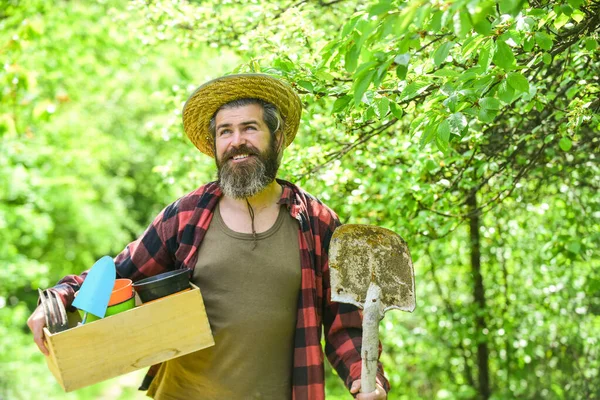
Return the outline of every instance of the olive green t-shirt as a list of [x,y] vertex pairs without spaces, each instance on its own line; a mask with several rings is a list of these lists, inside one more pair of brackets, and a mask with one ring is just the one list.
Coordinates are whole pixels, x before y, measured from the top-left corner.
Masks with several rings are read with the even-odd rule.
[[200,288],[216,345],[163,363],[147,394],[157,399],[245,400],[250,399],[291,399],[294,340],[298,297],[301,284],[301,273],[298,240],[298,224],[282,205],[276,223],[268,230],[257,234],[255,241],[252,234],[234,232],[226,226],[221,217],[218,205],[200,249],[192,280]]

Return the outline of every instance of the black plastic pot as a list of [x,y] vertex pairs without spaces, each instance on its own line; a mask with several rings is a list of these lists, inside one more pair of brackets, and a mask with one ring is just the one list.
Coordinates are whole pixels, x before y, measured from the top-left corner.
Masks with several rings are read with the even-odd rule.
[[189,288],[190,270],[188,269],[180,269],[178,270],[170,271],[147,278],[141,280],[133,283],[133,288],[139,296],[142,303],[148,302]]

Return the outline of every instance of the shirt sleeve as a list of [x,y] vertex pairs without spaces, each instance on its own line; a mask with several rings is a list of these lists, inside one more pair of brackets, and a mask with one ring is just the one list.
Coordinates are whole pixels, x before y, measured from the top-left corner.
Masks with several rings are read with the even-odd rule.
[[[329,245],[333,232],[340,224],[337,216],[333,216],[329,221],[321,219],[322,224],[326,222],[326,228],[321,237],[322,241],[321,262],[323,277],[323,320],[325,336],[325,352],[330,362],[349,390],[354,381],[361,378],[361,371],[362,367],[361,360],[362,332],[362,312],[354,305],[342,303],[332,302],[331,297],[330,276],[328,258]],[[389,394],[390,386],[385,376],[382,364],[378,361],[377,381]],[[379,357],[383,348],[379,342]]]
[[[128,278],[134,281],[175,268],[174,256],[177,233],[176,217],[172,218],[167,218],[172,211],[173,205],[164,208],[138,239],[128,244],[123,251],[114,258],[118,278]],[[69,311],[75,311],[71,306],[75,293],[79,290],[89,271],[87,270],[78,275],[68,275],[63,278],[53,287],[49,289],[57,294]]]

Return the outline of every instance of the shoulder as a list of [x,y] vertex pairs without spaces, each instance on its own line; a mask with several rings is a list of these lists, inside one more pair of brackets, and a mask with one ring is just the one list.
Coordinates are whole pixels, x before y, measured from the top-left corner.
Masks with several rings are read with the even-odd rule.
[[216,182],[210,182],[186,194],[164,208],[162,213],[162,220],[165,221],[174,217],[181,213],[188,213],[210,209],[211,206],[222,194],[220,189]]
[[305,211],[310,219],[327,225],[338,226],[340,223],[337,213],[316,196],[308,192],[296,185],[286,181],[281,181],[281,183],[289,187],[292,191],[294,198],[294,202],[300,206],[302,211]]

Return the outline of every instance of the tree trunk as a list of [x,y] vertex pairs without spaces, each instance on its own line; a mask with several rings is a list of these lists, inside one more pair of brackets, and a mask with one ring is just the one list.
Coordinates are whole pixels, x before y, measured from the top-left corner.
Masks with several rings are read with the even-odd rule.
[[483,332],[487,329],[485,315],[487,314],[485,300],[485,292],[481,270],[481,259],[480,236],[479,227],[480,229],[480,213],[477,209],[477,201],[476,192],[469,196],[468,203],[470,210],[469,220],[470,228],[471,262],[474,287],[474,299],[477,306],[476,317],[476,337],[486,339],[479,339],[477,346],[478,379],[479,387],[479,392],[482,399],[487,400],[490,396],[489,369],[489,353],[487,339]]

